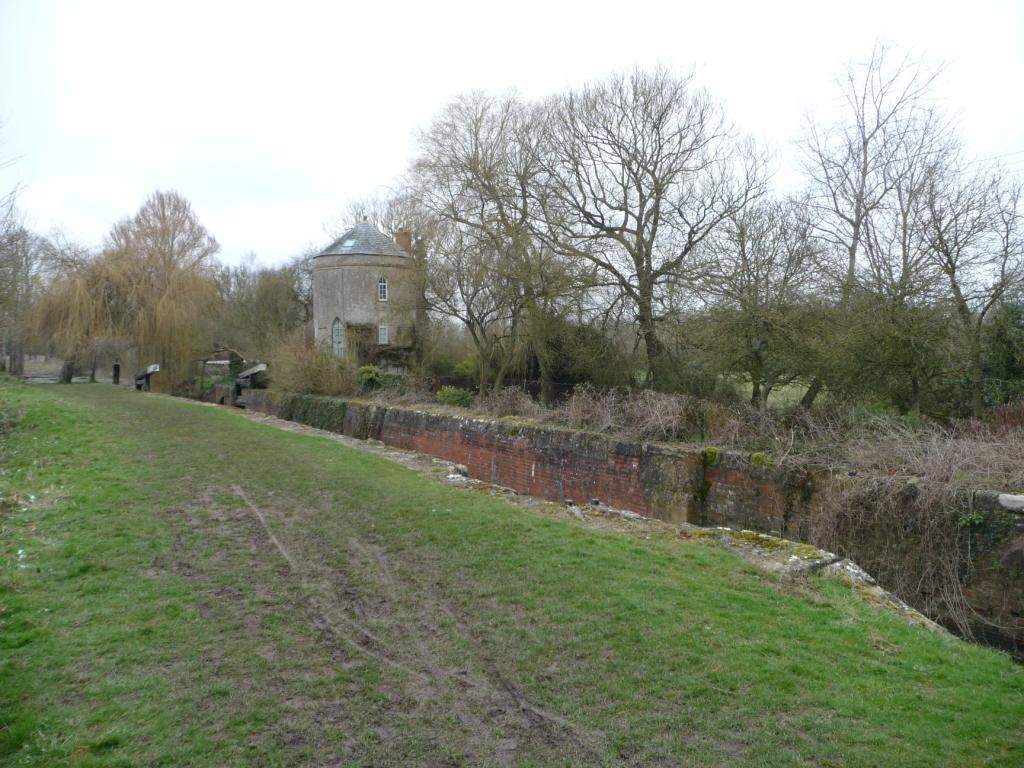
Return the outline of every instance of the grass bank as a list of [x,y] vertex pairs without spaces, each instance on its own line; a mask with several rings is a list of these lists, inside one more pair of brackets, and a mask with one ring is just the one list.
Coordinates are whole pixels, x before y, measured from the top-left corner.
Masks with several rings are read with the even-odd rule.
[[696,544],[602,534],[534,514],[483,495],[438,485],[385,460],[310,436],[282,432],[224,410],[97,385],[29,388],[0,379],[0,765],[677,765],[1019,765],[1024,759],[1024,673],[999,654],[909,626],[897,617],[863,604],[848,588],[822,578],[795,585],[761,573],[725,552]]

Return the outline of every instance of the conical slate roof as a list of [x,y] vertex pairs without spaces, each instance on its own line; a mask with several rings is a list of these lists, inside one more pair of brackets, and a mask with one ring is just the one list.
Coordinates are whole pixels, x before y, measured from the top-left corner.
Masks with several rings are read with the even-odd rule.
[[375,226],[367,221],[363,221],[354,226],[321,252],[318,256],[347,256],[351,255],[368,256],[394,256],[403,257],[407,256],[406,252],[396,243],[378,230]]

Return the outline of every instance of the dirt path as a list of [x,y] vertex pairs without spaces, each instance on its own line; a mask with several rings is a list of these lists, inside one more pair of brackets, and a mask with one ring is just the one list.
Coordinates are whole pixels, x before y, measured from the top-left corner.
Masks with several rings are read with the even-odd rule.
[[[294,523],[297,509],[292,501],[261,497],[257,491],[235,484],[229,489],[237,504],[220,495],[204,493],[188,518],[186,541],[222,550],[214,558],[183,546],[180,556],[185,562],[206,561],[204,567],[186,566],[184,570],[215,585],[239,571],[239,556],[249,554],[248,580],[262,594],[290,595],[300,609],[292,613],[319,634],[327,652],[343,665],[374,665],[382,671],[379,691],[388,703],[372,715],[381,742],[368,752],[355,743],[345,758],[359,764],[407,763],[409,750],[400,733],[413,722],[421,732],[425,723],[443,720],[460,735],[450,764],[513,765],[525,758],[599,764],[607,753],[607,738],[533,702],[507,668],[486,649],[468,616],[440,592],[428,562],[398,561],[372,538],[373,520],[365,514],[344,521],[344,552],[335,552],[332,541],[319,540],[312,529]],[[324,713],[322,703],[310,700],[301,719],[321,721],[325,727],[347,727],[347,713]],[[233,590],[211,589],[215,599],[237,602]],[[260,625],[267,618],[249,614],[241,622]]]
[[[516,682],[505,675],[486,654],[464,617],[460,617],[451,603],[393,563],[383,547],[350,534],[348,541],[350,564],[370,586],[369,595],[352,592],[353,579],[317,563],[316,558],[294,556],[278,539],[264,514],[240,485],[232,489],[257,519],[304,594],[317,623],[350,648],[405,675],[417,701],[446,700],[460,719],[473,726],[473,752],[491,753],[502,762],[513,760],[519,744],[547,743],[554,747],[573,746],[595,761],[605,750],[605,735],[584,729],[530,701]],[[452,644],[461,650],[454,666],[450,662]],[[339,591],[339,585],[348,583],[349,589]]]

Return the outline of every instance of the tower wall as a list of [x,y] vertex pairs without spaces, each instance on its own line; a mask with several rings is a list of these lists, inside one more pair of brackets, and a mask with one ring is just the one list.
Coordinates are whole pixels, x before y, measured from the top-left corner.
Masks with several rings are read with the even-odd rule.
[[[374,331],[380,323],[386,322],[389,326],[389,347],[410,347],[414,344],[417,302],[417,293],[414,267],[407,258],[387,256],[322,256],[317,258],[313,273],[313,296],[314,336],[317,342],[330,342],[332,323],[337,316],[344,324],[348,335],[357,327]],[[388,302],[378,301],[378,281],[382,276],[388,280]]]

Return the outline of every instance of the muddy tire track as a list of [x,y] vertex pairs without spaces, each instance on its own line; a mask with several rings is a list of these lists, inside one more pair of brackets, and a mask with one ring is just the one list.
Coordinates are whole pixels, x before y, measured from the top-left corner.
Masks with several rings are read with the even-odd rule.
[[[351,530],[347,531],[348,567],[373,583],[375,600],[362,599],[357,589],[339,590],[339,584],[353,584],[353,574],[318,565],[318,558],[300,556],[280,540],[263,512],[243,487],[236,485],[232,488],[300,585],[316,624],[351,650],[405,675],[415,692],[413,698],[422,703],[441,699],[449,711],[468,726],[476,752],[483,750],[499,763],[508,763],[525,753],[567,753],[586,759],[589,764],[601,763],[608,750],[605,734],[580,727],[566,718],[535,704],[484,650],[479,636],[471,630],[470,622],[433,588],[403,576],[382,547]],[[411,620],[401,624],[401,640],[389,640],[380,633],[393,632],[404,614]],[[454,665],[443,661],[454,652],[453,643],[468,649]],[[369,523],[369,516],[352,522]]]

